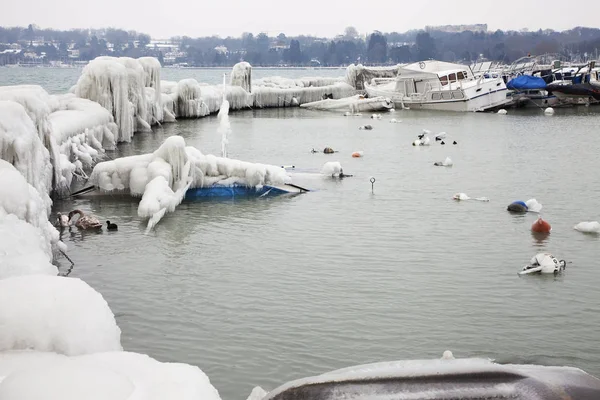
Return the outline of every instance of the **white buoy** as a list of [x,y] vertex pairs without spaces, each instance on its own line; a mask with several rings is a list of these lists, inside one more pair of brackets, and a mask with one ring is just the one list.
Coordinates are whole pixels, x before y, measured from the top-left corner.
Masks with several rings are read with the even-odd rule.
[[464,193],[456,193],[453,197],[453,199],[458,201],[465,200],[469,200],[470,198],[469,196]]
[[397,122],[399,121],[394,118],[393,118],[388,122],[393,123],[399,123]]
[[585,222],[581,222],[574,226],[574,229],[580,232],[587,233],[600,233],[600,223],[597,221],[583,221]]
[[395,112],[395,110],[396,109],[393,108],[389,109],[389,112]]
[[453,353],[449,350],[445,350],[442,356],[442,359],[446,360],[450,360],[454,359]]
[[500,115],[504,115],[508,114],[507,110],[503,109],[501,109],[496,113]]
[[549,107],[545,109],[544,112],[547,115],[553,115],[554,113],[554,109],[551,107]]

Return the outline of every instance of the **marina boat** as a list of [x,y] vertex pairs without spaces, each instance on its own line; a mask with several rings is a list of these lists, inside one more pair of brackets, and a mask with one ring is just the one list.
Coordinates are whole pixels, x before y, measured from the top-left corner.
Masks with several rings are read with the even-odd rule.
[[405,108],[454,111],[484,111],[498,107],[508,103],[506,86],[501,76],[484,74],[476,78],[469,66],[438,61],[430,60],[411,64],[398,68],[398,74],[394,82],[385,81],[381,82],[374,81],[364,86],[370,98],[380,96],[389,98],[396,104]]
[[508,97],[512,99],[515,107],[557,107],[561,102],[557,97],[546,90],[547,84],[543,78],[529,75],[521,75],[509,81],[506,85],[509,90]]
[[302,104],[299,107],[304,108],[317,110],[340,111],[349,111],[353,113],[388,110],[394,107],[394,103],[388,98],[382,97],[366,98],[360,95],[357,95],[346,98],[338,99],[328,99]]

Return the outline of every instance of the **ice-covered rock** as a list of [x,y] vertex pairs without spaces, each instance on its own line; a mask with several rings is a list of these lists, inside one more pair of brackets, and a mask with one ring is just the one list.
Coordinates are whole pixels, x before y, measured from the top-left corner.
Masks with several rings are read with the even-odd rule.
[[108,351],[121,351],[120,330],[117,326],[112,312],[101,295],[80,279],[54,276],[32,275],[0,280],[0,344],[0,351],[21,350],[49,351],[67,355],[77,355]]

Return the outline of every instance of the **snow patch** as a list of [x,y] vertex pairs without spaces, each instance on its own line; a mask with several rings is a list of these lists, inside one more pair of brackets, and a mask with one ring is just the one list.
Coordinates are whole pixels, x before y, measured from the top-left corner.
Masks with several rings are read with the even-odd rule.
[[101,295],[80,279],[54,276],[32,275],[0,280],[0,351],[21,350],[52,351],[60,354],[71,355],[89,354],[97,352],[122,350],[120,342],[120,330],[117,326],[112,312]]

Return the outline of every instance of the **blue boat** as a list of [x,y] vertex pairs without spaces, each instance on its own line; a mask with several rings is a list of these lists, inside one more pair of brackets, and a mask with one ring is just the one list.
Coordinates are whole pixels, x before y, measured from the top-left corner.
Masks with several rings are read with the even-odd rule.
[[216,184],[208,187],[196,188],[189,189],[186,193],[185,200],[191,200],[201,198],[226,197],[228,198],[245,197],[269,197],[283,195],[298,194],[310,191],[294,184],[285,184],[280,186],[264,185],[260,188],[244,186],[245,185],[234,185],[226,186]]

